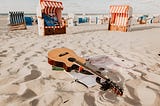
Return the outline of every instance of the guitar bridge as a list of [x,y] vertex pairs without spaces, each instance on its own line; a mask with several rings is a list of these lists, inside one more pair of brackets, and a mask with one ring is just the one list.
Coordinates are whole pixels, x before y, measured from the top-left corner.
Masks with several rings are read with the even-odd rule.
[[65,53],[62,53],[58,56],[61,57],[65,55],[70,54],[67,52],[63,52]]

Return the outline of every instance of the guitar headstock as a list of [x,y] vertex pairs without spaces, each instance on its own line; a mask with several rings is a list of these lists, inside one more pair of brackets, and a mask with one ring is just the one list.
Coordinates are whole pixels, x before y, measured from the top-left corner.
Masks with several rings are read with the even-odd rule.
[[100,80],[102,79],[98,77],[96,78],[97,84],[98,82],[101,86],[101,90],[105,91],[109,89],[110,89],[114,92],[113,93],[118,95],[121,96],[123,95],[123,89],[115,83],[109,79],[105,80],[107,81],[101,82]]
[[123,89],[115,83],[111,81],[110,84],[111,85],[110,88],[115,94],[122,96],[123,94]]

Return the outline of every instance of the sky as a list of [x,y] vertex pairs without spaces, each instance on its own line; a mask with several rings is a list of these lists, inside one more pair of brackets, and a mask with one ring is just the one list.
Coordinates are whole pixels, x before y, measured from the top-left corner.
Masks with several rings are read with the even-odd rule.
[[[109,7],[110,5],[119,4],[128,4],[133,7],[133,13],[137,13],[152,14],[160,14],[160,0],[56,0],[58,1],[62,1],[63,3],[64,8],[63,13],[108,13],[109,11]],[[17,11],[23,11],[26,13],[36,13],[36,8],[38,4],[39,0],[0,0],[0,13],[7,13],[10,11],[16,10]]]

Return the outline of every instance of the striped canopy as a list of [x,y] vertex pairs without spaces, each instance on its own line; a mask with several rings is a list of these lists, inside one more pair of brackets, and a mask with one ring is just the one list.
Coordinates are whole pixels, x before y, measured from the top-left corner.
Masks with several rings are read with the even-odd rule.
[[63,9],[63,7],[62,2],[59,2],[50,0],[47,0],[43,1],[40,3],[42,8],[42,11],[43,9],[46,14],[47,14],[55,12],[55,9],[58,8]]
[[111,5],[110,7],[110,11],[112,20],[111,24],[118,26],[125,26],[130,25],[130,23],[129,19],[130,21],[129,17],[132,16],[132,8],[128,5]]
[[129,10],[129,6],[127,5],[113,5],[111,6],[110,7],[110,13],[128,13]]

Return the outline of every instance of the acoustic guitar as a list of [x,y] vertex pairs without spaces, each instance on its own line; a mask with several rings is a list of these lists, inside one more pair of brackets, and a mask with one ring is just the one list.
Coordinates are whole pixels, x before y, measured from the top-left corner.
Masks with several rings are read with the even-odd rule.
[[[107,91],[105,90],[111,89],[113,92],[114,93],[121,96],[123,95],[123,89],[115,83],[105,76],[102,75],[100,70],[93,65],[91,64],[85,59],[81,57],[77,56],[75,52],[67,48],[57,48],[55,49],[54,49],[48,52],[48,63],[54,66],[61,67],[62,67],[68,72],[73,71],[71,70],[81,68],[86,70],[92,74],[96,75],[97,76],[96,81],[98,83],[101,85],[101,90]],[[101,79],[105,80],[104,81],[103,83]]]

